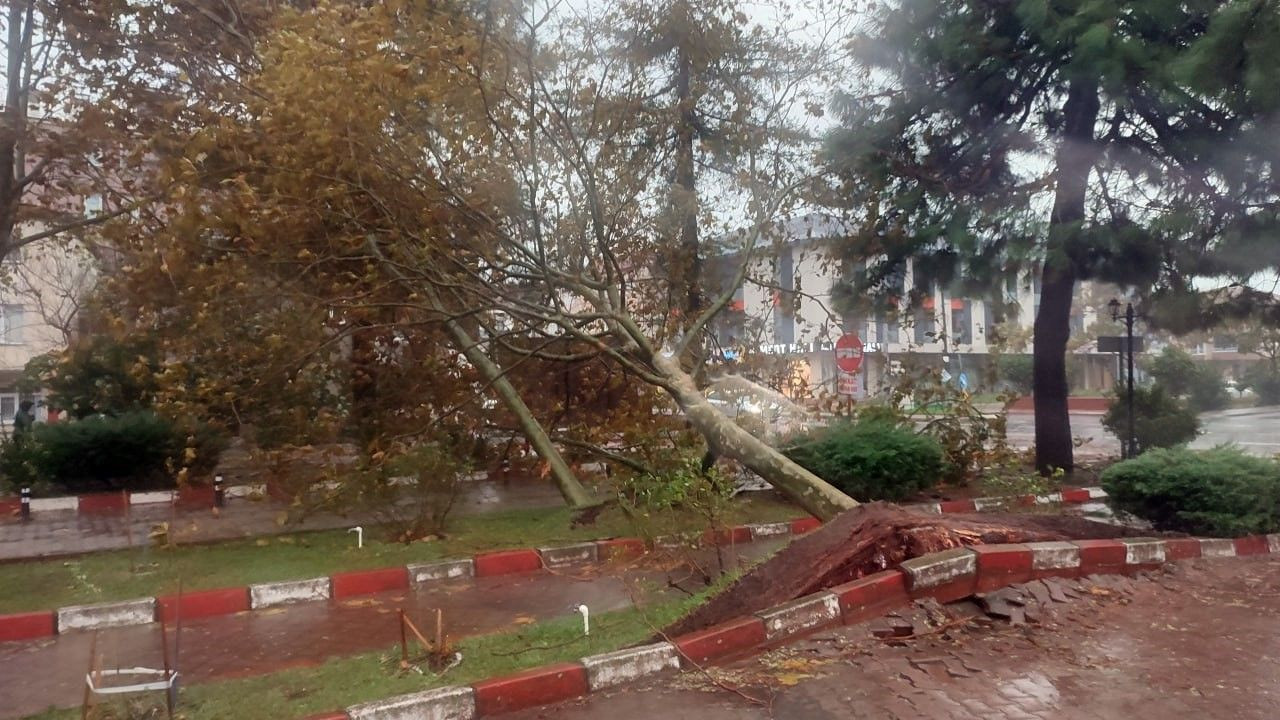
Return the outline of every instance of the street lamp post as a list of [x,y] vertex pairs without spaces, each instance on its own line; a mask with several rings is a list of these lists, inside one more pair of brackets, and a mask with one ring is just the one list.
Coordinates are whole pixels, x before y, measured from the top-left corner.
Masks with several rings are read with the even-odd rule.
[[1127,405],[1128,417],[1127,437],[1122,449],[1122,457],[1127,458],[1137,457],[1137,449],[1135,423],[1134,398],[1134,336],[1133,332],[1136,315],[1132,303],[1127,303],[1123,315],[1120,311],[1120,302],[1114,298],[1107,304],[1111,311],[1113,321],[1124,320],[1126,329],[1126,344],[1124,348],[1127,352]]

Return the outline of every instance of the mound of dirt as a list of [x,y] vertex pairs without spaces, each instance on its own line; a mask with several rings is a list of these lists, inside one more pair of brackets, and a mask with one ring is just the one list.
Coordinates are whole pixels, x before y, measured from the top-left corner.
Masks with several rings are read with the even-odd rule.
[[664,631],[669,636],[696,631],[736,617],[758,611],[889,568],[914,557],[959,546],[1083,539],[1101,539],[1152,534],[1075,517],[1020,514],[944,515],[914,513],[886,503],[870,503],[845,512],[817,530],[797,539]]

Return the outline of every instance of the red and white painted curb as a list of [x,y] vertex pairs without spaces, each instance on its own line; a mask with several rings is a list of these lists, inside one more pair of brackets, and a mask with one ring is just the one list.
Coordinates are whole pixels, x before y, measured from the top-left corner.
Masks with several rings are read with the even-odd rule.
[[[192,486],[175,490],[136,492],[124,491],[29,499],[30,515],[41,515],[53,512],[74,513],[82,516],[123,515],[133,506],[169,504],[184,508],[213,508],[215,504],[215,489],[211,486]],[[252,485],[227,486],[224,492],[226,498],[265,494],[266,486],[262,484]],[[0,517],[16,516],[21,514],[22,498],[12,496],[0,496]]]
[[[648,551],[650,545],[640,538],[617,538],[552,547],[515,549],[482,553],[469,558],[447,560],[396,567],[342,572],[329,576],[185,593],[181,596],[161,596],[0,616],[0,642],[44,637],[72,630],[143,624],[178,617],[194,618],[229,614],[296,603],[339,599],[393,590],[411,589],[432,582],[463,578],[523,573],[638,556]],[[975,512],[978,505],[989,508],[1057,501],[1080,504],[1106,496],[1100,488],[1067,489],[1047,497],[1030,495],[958,501],[907,507],[934,512]],[[706,544],[743,544],[757,540],[809,532],[820,526],[818,519],[809,517],[786,523],[754,524],[707,532],[699,538]],[[655,538],[653,546],[680,545],[699,536]],[[1221,551],[1212,546],[1206,550],[1206,556]]]
[[683,668],[749,655],[795,637],[839,624],[854,624],[867,621],[922,597],[946,602],[1043,577],[1073,577],[1097,574],[1131,574],[1175,560],[1280,553],[1280,534],[1230,539],[1175,539],[1135,538],[959,547],[908,560],[895,569],[889,569],[747,616],[665,642],[626,649],[480,681],[467,686],[454,686],[353,706],[345,711],[318,716],[328,720],[399,720],[412,717],[470,720],[569,700]]

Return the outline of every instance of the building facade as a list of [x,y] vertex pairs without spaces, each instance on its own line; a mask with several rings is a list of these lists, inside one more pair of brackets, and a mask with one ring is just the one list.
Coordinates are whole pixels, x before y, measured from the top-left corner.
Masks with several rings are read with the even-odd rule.
[[[1007,345],[1010,333],[1023,338],[1023,347],[1001,347],[1001,352],[1030,351],[1029,338],[1040,299],[1038,274],[1030,273],[1002,287],[1004,319],[985,299],[965,296],[946,287],[918,280],[909,261],[891,309],[875,314],[841,313],[833,295],[845,268],[830,249],[846,231],[840,222],[824,216],[809,216],[788,221],[779,237],[754,253],[749,280],[737,289],[735,297],[716,329],[718,342],[728,358],[774,357],[792,368],[791,389],[795,395],[837,395],[839,376],[833,345],[842,334],[855,333],[864,343],[864,357],[855,396],[864,398],[885,389],[894,375],[910,365],[935,367],[944,378],[972,391],[991,390],[989,366],[997,345]],[[1073,360],[1073,385],[1079,389],[1107,389],[1114,383],[1115,356],[1094,352],[1095,344],[1085,341],[1084,334],[1098,320],[1097,311],[1087,302],[1076,302],[1071,319],[1073,333],[1081,342]],[[738,254],[722,257],[724,276],[738,263]],[[911,309],[904,300],[910,294],[920,299]]]

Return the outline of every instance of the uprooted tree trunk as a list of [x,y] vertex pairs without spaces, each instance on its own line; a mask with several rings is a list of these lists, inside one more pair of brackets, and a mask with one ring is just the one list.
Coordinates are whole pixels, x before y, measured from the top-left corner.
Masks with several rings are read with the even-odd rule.
[[916,514],[892,505],[872,502],[846,513],[812,533],[796,540],[664,631],[668,637],[703,629],[739,616],[755,612],[886,569],[914,557],[951,548],[970,545],[1103,538],[1138,535],[1137,531],[1073,517],[1030,515],[949,516]]
[[[463,326],[455,319],[446,315],[444,327],[465,357],[475,366],[516,419],[522,432],[534,450],[548,465],[550,473],[560,492],[569,506],[575,508],[584,508],[598,503],[597,499],[584,487],[560,453],[551,439],[502,370],[479,346]],[[440,311],[445,311],[433,292],[430,296]]]
[[857,502],[830,484],[808,471],[738,425],[712,405],[698,389],[692,377],[681,368],[676,358],[655,354],[649,362],[665,381],[664,386],[676,402],[693,428],[703,435],[711,451],[720,456],[732,458],[759,475],[801,507],[822,520],[829,520],[841,512],[857,506]]

